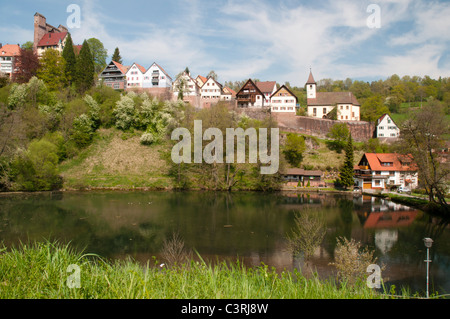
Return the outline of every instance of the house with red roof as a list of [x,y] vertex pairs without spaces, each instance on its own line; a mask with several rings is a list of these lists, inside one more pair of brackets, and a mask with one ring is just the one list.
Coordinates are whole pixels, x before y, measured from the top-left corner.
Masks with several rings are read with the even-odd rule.
[[411,155],[404,155],[396,153],[364,153],[359,163],[354,168],[354,175],[355,185],[363,189],[373,189],[382,190],[401,187],[407,187],[412,190],[418,187],[418,169]]
[[129,68],[115,61],[111,61],[104,69],[99,76],[99,83],[117,90],[121,89],[122,90],[126,88],[126,74]]
[[17,45],[7,44],[3,46],[0,44],[0,75],[5,75],[11,78],[16,68],[15,66],[16,62],[18,56],[20,56],[20,49],[19,45]]
[[127,89],[138,88],[142,88],[143,86],[144,74],[146,73],[146,69],[142,66],[136,63],[133,63],[126,73],[127,86],[126,87]]
[[34,39],[33,48],[37,55],[41,56],[44,51],[48,49],[55,49],[61,53],[64,47],[68,30],[65,26],[60,25],[57,27],[52,26],[46,22],[46,18],[41,14],[36,12],[34,16]]
[[317,84],[315,81],[311,71],[310,72],[306,85],[307,97],[307,114],[312,117],[319,118],[329,118],[331,112],[336,108],[338,121],[360,121],[360,109],[361,105],[355,96],[350,92],[317,92]]
[[200,108],[200,87],[196,79],[192,78],[190,72],[184,71],[179,74],[175,80],[172,85],[173,99],[177,100],[181,91],[183,95],[183,102],[189,103],[195,107]]
[[264,98],[264,104],[267,106],[271,105],[270,104],[270,97],[276,92],[277,88],[276,81],[259,81],[255,83],[256,85],[263,94]]

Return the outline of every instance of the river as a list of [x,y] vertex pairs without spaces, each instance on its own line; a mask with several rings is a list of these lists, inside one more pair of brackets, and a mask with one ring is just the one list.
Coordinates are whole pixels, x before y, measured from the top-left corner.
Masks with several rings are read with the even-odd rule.
[[436,291],[440,294],[450,293],[450,229],[447,222],[420,211],[379,198],[328,193],[282,193],[272,194],[247,192],[231,193],[197,192],[91,191],[87,192],[64,192],[33,194],[1,194],[0,199],[0,240],[6,247],[17,246],[22,242],[57,240],[62,243],[71,243],[72,247],[110,259],[121,259],[130,257],[142,263],[160,261],[163,243],[177,232],[188,248],[196,251],[206,260],[235,260],[239,257],[247,266],[258,266],[263,263],[280,271],[285,270],[301,269],[305,264],[301,257],[294,258],[288,249],[286,236],[293,229],[295,214],[309,212],[324,222],[327,230],[323,241],[308,263],[322,278],[335,274],[336,268],[330,264],[333,260],[338,237],[352,238],[376,252],[377,264],[384,265],[382,277],[387,286],[394,285],[398,288],[407,286],[423,295],[426,288],[426,249],[422,239],[429,236],[434,241],[430,251],[430,291]]

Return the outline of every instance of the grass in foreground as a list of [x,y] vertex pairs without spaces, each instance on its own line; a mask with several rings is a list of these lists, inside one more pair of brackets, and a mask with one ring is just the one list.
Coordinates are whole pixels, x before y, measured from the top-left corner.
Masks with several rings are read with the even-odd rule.
[[[266,266],[248,269],[237,262],[232,265],[221,263],[213,267],[203,262],[191,262],[182,266],[170,268],[161,268],[154,265],[143,266],[130,260],[111,263],[104,261],[99,256],[86,255],[73,251],[69,246],[45,242],[32,245],[23,245],[18,249],[0,248],[0,298],[5,299],[17,298],[26,299],[86,299],[90,298],[99,299],[220,299],[341,299],[354,298],[361,299],[384,298],[381,294],[363,285],[352,287],[340,287],[332,280],[319,280],[317,276],[306,278],[299,272],[284,272],[280,274]],[[68,267],[74,264],[80,268],[80,288],[68,288],[67,279],[76,273]]]

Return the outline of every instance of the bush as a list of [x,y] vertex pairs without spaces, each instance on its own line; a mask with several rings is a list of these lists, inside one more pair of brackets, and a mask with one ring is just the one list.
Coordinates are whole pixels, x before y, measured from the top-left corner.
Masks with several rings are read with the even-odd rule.
[[59,159],[57,154],[58,148],[55,144],[45,139],[32,141],[28,147],[28,149],[19,153],[12,162],[11,175],[17,189],[20,190],[30,191],[55,190],[62,187],[62,179],[58,173],[58,163]]
[[151,145],[155,140],[155,139],[152,133],[147,132],[143,134],[140,139],[141,144],[146,145]]
[[73,123],[73,127],[72,131],[71,138],[79,148],[87,147],[91,142],[93,137],[94,131],[94,127],[93,129],[94,123],[87,114],[82,114],[76,118]]

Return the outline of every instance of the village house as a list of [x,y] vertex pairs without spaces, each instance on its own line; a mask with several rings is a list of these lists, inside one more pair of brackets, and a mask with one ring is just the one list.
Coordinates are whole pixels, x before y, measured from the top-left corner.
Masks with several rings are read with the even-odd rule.
[[184,71],[173,81],[172,85],[173,99],[176,100],[179,98],[180,91],[183,95],[183,102],[189,103],[195,107],[200,108],[200,87],[198,84],[197,80],[191,77],[190,72]]
[[115,61],[111,61],[104,69],[99,76],[99,83],[103,83],[104,85],[112,88],[117,90],[121,89],[122,90],[126,88],[126,74],[129,68]]
[[256,85],[263,94],[264,98],[264,105],[269,107],[270,103],[270,99],[273,94],[277,91],[277,88],[276,81],[259,81],[255,83]]
[[16,68],[16,64],[17,58],[20,54],[20,49],[19,45],[17,45],[7,44],[3,46],[0,44],[0,76],[3,75],[7,76],[11,79],[14,72],[15,72]]
[[417,188],[418,184],[418,174],[417,167],[413,162],[412,156],[403,155],[395,153],[365,153],[362,157],[357,166],[354,167],[354,174],[355,186],[357,186],[364,190],[369,189],[383,190],[388,189],[394,189],[400,187],[406,187],[411,190]]
[[400,130],[393,120],[392,119],[388,114],[383,114],[376,122],[376,137],[379,138],[398,138],[400,135]]
[[172,89],[172,79],[169,75],[161,66],[154,62],[147,70],[143,75],[143,79],[142,88],[146,90],[149,93],[155,96],[159,96],[168,95],[170,90]]
[[305,187],[324,187],[326,183],[322,180],[323,172],[319,171],[308,170],[297,168],[289,168],[282,174],[284,179],[286,182],[287,186],[291,186],[298,187],[296,186]]
[[270,96],[270,102],[271,112],[287,112],[296,113],[296,106],[298,102],[298,98],[284,85],[283,85]]
[[265,96],[263,92],[259,88],[250,78],[241,88],[236,94],[237,108],[262,108],[266,105],[264,105]]
[[50,49],[54,49],[61,53],[62,53],[68,33],[68,29],[64,26],[60,25],[57,28],[47,23],[45,17],[39,13],[35,13],[34,18],[34,36],[33,49],[37,54],[40,57],[44,51]]
[[311,71],[306,84],[307,98],[307,114],[312,117],[319,118],[330,118],[330,112],[336,108],[337,118],[338,121],[360,121],[360,104],[352,92],[317,92],[317,85]]
[[142,66],[136,63],[133,63],[126,73],[127,86],[125,87],[128,89],[138,88],[142,88],[143,86],[144,75],[146,71],[146,69]]

